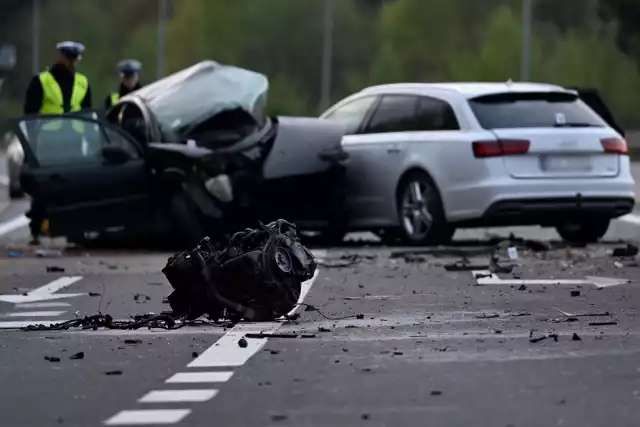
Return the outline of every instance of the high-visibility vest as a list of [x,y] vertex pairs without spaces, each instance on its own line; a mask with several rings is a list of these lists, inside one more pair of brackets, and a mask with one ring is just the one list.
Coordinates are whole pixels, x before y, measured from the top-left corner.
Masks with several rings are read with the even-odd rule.
[[119,101],[120,97],[119,93],[115,92],[110,94],[110,101],[112,107],[114,105]]
[[[43,99],[40,111],[40,114],[64,114],[64,100],[60,86],[52,74],[48,71],[43,71],[39,76],[43,91]],[[88,79],[83,74],[75,73],[74,82],[70,104],[70,112],[77,112],[82,110],[82,103],[88,91]],[[42,129],[48,131],[60,130],[62,122],[58,121],[52,121],[45,124]],[[79,121],[74,121],[73,128],[79,133],[84,133],[84,124]]]

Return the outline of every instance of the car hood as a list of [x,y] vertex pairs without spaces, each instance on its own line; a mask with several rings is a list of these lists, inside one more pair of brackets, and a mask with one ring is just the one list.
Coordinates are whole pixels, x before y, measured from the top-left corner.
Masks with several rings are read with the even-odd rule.
[[122,98],[121,102],[134,97],[141,98],[152,113],[163,131],[183,138],[192,128],[223,111],[241,109],[247,112],[259,123],[264,122],[264,112],[269,84],[266,76],[256,72],[208,60],[201,62],[148,85]]

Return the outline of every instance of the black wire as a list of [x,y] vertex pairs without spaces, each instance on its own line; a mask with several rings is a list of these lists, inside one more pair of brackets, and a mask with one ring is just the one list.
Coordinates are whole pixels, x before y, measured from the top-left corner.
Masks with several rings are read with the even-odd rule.
[[350,319],[363,319],[365,315],[361,313],[339,317],[335,317],[327,316],[316,307],[312,305],[304,303],[299,303],[296,305],[300,306],[304,306],[309,308],[313,311],[317,312],[319,315],[328,320],[335,321]]

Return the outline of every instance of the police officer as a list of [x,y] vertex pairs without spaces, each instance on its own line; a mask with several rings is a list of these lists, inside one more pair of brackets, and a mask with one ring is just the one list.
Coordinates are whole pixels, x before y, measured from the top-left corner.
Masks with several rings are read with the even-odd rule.
[[[85,48],[82,44],[70,41],[64,41],[56,45],[57,54],[54,65],[33,77],[27,89],[24,106],[25,115],[42,114],[63,114],[92,108],[92,98],[90,85],[86,76],[76,71],[76,67],[84,52]],[[80,122],[73,122],[71,133],[65,131],[62,121],[46,121],[37,129],[33,128],[29,129],[29,140],[33,139],[34,149],[47,152],[47,156],[56,152],[64,154],[68,150],[81,150],[82,136],[84,128]],[[43,217],[42,209],[38,202],[34,200],[28,215],[31,219],[30,226],[32,237],[32,244],[38,244]]]
[[118,92],[114,92],[108,95],[105,100],[105,107],[108,109],[117,103],[121,97],[141,88],[141,84],[139,80],[139,75],[142,65],[139,61],[132,59],[120,61],[117,65],[121,78]]

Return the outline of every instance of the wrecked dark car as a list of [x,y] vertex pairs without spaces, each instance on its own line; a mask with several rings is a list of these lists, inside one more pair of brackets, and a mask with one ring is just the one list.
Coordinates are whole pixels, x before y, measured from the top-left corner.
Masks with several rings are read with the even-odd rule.
[[21,186],[43,209],[42,232],[50,237],[65,236],[70,242],[83,243],[88,239],[116,233],[150,239],[156,243],[177,242],[184,248],[195,246],[203,236],[228,236],[229,231],[250,227],[284,217],[296,223],[300,229],[317,230],[328,234],[343,227],[344,176],[346,155],[341,149],[342,127],[314,118],[265,116],[269,80],[262,74],[212,61],[204,61],[160,80],[124,97],[101,118],[44,115],[16,118],[14,128],[25,153],[26,165],[21,175]]

